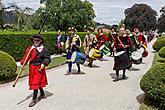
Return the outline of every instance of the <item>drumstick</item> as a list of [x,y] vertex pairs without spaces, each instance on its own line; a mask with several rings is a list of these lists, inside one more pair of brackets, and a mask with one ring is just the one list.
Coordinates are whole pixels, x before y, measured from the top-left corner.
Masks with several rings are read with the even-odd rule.
[[20,70],[15,80],[13,85],[11,86],[14,87],[15,87],[16,83],[17,83],[20,76],[27,61],[29,56],[32,49],[33,48],[31,48],[26,57],[21,69]]

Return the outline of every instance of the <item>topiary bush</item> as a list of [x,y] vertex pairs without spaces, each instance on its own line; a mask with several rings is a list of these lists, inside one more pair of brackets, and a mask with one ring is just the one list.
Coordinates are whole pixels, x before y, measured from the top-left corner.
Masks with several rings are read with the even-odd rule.
[[145,92],[146,96],[150,98],[149,99],[153,101],[154,106],[160,107],[160,110],[165,110],[165,63],[163,63],[152,67],[142,78],[140,84],[141,89]]
[[13,57],[11,57],[8,53],[1,51],[0,52],[0,81],[5,81],[11,79],[11,78],[16,76],[17,66],[15,60],[14,61]]
[[160,57],[165,58],[165,46],[161,48],[158,53]]
[[153,49],[157,51],[158,52],[164,45],[165,47],[165,37],[161,37],[157,39],[153,45]]

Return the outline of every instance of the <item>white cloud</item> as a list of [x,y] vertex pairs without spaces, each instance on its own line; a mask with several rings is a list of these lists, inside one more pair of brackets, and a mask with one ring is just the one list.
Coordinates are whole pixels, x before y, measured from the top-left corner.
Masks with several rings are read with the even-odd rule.
[[27,6],[32,8],[36,10],[37,9],[38,9],[40,4],[40,0],[4,0],[2,1],[6,6],[11,3],[15,3],[17,5],[22,8]]

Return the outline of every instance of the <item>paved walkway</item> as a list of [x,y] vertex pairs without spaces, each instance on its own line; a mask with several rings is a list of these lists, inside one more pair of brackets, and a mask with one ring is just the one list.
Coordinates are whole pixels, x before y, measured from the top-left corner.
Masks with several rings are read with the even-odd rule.
[[[66,73],[67,65],[65,65],[55,68],[48,70],[47,73],[49,84],[45,89],[47,97],[47,99],[44,99],[37,103],[33,108],[29,108],[28,105],[31,101],[32,91],[28,91],[28,77],[25,77],[19,80],[19,81],[15,88],[12,87],[13,82],[6,84],[0,86],[0,106],[1,110],[139,110],[139,102],[143,92],[140,88],[139,83],[141,78],[146,72],[150,67],[152,63],[153,55],[152,53],[149,53],[149,56],[143,60],[143,63],[139,65],[134,65],[132,70],[126,72],[127,78],[126,80],[121,80],[117,82],[112,81],[115,76],[115,72],[112,70],[113,62],[113,57],[105,57],[109,61],[95,61],[94,64],[95,66],[92,68],[87,67],[86,63],[81,66],[82,74],[63,75]],[[73,69],[77,69],[74,64]],[[72,70],[75,71],[77,70]]]

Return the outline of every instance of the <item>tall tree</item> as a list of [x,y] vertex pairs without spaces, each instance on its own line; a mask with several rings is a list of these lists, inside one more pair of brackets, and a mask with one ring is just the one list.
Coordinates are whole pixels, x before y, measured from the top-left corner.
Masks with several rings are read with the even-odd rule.
[[157,21],[156,20],[157,12],[151,8],[151,7],[146,4],[134,4],[131,8],[127,8],[124,13],[125,13],[125,18],[124,20],[125,26],[131,29],[133,29],[133,27],[137,27],[141,30],[139,31],[144,31],[142,30],[146,31],[155,30],[156,28]]
[[[78,30],[81,31],[84,29],[85,26],[87,28],[91,26],[95,26],[94,17],[95,17],[95,13],[93,9],[93,4],[86,0],[85,1],[77,0],[49,0],[47,3],[47,7],[45,13],[46,15],[49,9],[50,10],[51,10],[47,20],[45,26],[46,27],[50,30],[67,30],[69,26],[70,27],[74,27]],[[36,12],[41,15],[43,14],[41,9],[40,9]],[[42,21],[41,18],[40,21]]]
[[165,32],[165,6],[163,7],[162,7],[160,11],[161,13],[160,17],[158,19],[158,28],[159,32]]

